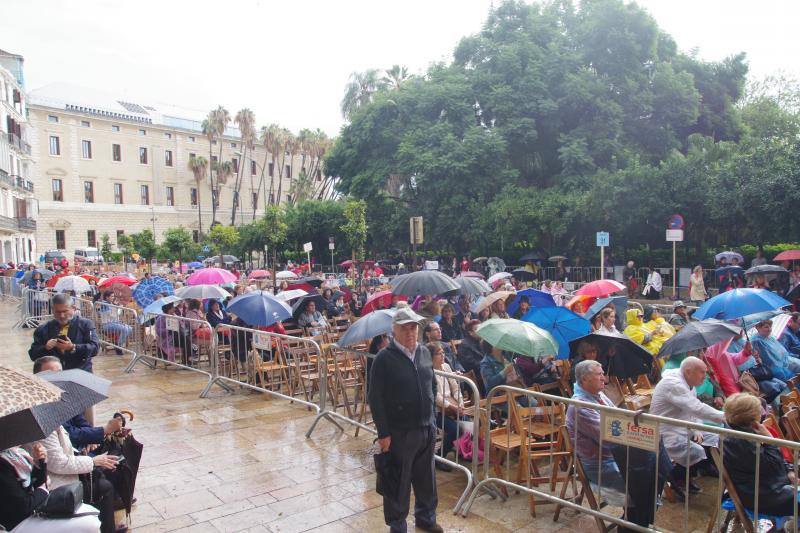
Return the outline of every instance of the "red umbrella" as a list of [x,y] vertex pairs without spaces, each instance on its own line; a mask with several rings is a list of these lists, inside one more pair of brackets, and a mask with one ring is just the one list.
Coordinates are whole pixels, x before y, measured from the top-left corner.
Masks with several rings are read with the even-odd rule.
[[288,285],[288,290],[301,289],[305,291],[309,294],[314,294],[318,291],[311,285],[307,283],[293,283]]
[[780,253],[774,257],[773,261],[787,261],[800,260],[800,250],[796,249],[792,250],[786,250]]
[[408,297],[404,295],[396,295],[391,292],[391,290],[384,290],[376,293],[369,297],[362,310],[362,316],[377,309],[379,304],[381,304],[381,308],[390,308],[396,296],[398,300],[407,301]]
[[53,276],[45,282],[45,286],[51,288],[53,288],[59,279],[68,275],[69,274],[63,273],[58,274]]
[[472,271],[462,271],[460,275],[464,277],[468,277],[484,279],[485,277],[484,275],[478,272]]
[[129,286],[118,282],[116,282],[108,286],[109,290],[113,291],[117,304],[121,306],[126,306],[131,300],[132,296],[132,292]]
[[92,281],[93,279],[96,284],[98,282],[98,278],[95,276],[88,274],[81,274],[80,277],[81,277],[89,282],[90,282]]
[[248,277],[248,279],[262,279],[266,278],[271,277],[271,275],[270,271],[266,270],[253,270]]
[[580,295],[593,296],[599,298],[606,297],[614,293],[626,289],[625,285],[614,280],[604,279],[588,283],[576,291],[575,292],[576,295]]
[[346,267],[350,267],[352,264],[352,260],[347,260],[340,263],[339,266]]
[[120,283],[124,285],[129,286],[136,284],[138,281],[128,276],[121,275],[117,275],[109,278],[105,278],[100,280],[97,287],[104,287],[114,283]]

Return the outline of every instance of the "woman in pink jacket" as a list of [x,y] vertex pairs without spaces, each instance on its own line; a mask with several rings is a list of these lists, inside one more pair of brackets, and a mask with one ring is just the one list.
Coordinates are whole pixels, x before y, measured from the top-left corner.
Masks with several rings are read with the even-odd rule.
[[731,339],[709,346],[706,350],[704,355],[705,359],[710,365],[725,396],[727,397],[738,392],[742,392],[738,382],[740,374],[737,367],[745,363],[752,353],[750,342],[746,343],[744,349],[740,352],[735,353],[727,351],[732,339]]

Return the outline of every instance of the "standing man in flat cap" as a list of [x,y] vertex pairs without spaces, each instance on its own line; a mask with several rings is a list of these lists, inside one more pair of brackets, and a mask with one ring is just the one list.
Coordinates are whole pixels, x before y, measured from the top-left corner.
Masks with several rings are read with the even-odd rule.
[[417,343],[419,324],[425,319],[407,307],[399,309],[393,318],[393,338],[389,345],[378,353],[372,365],[369,392],[369,403],[378,434],[378,443],[382,452],[389,452],[391,461],[399,470],[399,490],[393,495],[384,494],[383,500],[385,521],[392,533],[404,533],[407,529],[406,520],[410,504],[410,492],[413,484],[415,499],[415,527],[428,532],[443,532],[442,528],[436,521],[437,495],[434,465],[434,448],[436,433],[434,411],[434,400],[437,390],[431,355],[424,345]]

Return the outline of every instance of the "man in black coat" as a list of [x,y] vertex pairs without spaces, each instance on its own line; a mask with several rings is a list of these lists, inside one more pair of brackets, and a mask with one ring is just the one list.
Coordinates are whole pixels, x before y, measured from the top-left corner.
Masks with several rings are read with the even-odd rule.
[[431,355],[425,347],[417,342],[419,323],[424,319],[405,306],[398,310],[393,318],[393,341],[378,353],[372,365],[369,392],[369,403],[378,434],[378,443],[382,453],[389,453],[390,463],[399,470],[399,485],[395,494],[384,493],[383,500],[385,521],[391,532],[403,533],[407,530],[406,519],[409,511],[411,487],[413,483],[415,498],[415,520],[417,528],[430,532],[443,532],[442,527],[436,523],[436,510],[438,503],[434,466],[434,446],[436,434],[434,410],[437,385],[434,375]]
[[29,350],[29,355],[32,361],[44,356],[54,356],[59,358],[64,369],[80,368],[88,372],[92,372],[92,358],[98,353],[100,344],[92,322],[74,315],[74,307],[70,296],[63,294],[57,294],[52,300],[52,310],[54,319],[39,326],[35,331],[33,337],[33,342]]

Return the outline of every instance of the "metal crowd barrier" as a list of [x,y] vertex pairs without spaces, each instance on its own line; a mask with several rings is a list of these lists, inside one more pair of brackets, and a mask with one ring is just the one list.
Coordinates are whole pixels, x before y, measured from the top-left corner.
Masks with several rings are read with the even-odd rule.
[[21,300],[18,306],[20,318],[11,329],[18,329],[26,327],[31,328],[35,328],[43,322],[52,318],[51,304],[52,297],[56,294],[48,290],[39,290],[23,288],[21,295]]
[[[212,353],[214,373],[200,396],[205,397],[213,384],[240,386],[304,405],[318,412],[325,407],[328,379],[323,379],[324,371],[320,366],[326,362],[318,343],[312,339],[291,336],[228,324],[218,324],[213,333],[217,347]],[[319,405],[314,402],[316,395]]]
[[[372,434],[377,433],[372,421],[368,419],[368,362],[376,356],[363,350],[344,348],[334,344],[325,349],[326,362],[331,380],[328,404],[322,408],[306,434],[309,438],[320,420],[324,418],[341,428],[337,420],[356,427],[356,437],[361,429]],[[437,407],[437,430],[438,434],[435,460],[463,472],[467,481],[465,489],[453,509],[454,515],[461,510],[468,495],[477,482],[480,448],[479,438],[481,418],[480,393],[475,383],[466,376],[450,372],[435,370],[435,375],[439,378],[456,381],[458,391],[468,390],[471,400],[471,405],[466,405],[462,413],[465,420],[460,424],[454,419],[443,416]],[[451,459],[446,456],[444,440],[449,433],[456,442],[464,436],[465,428],[469,427],[472,456],[468,460],[460,457],[458,447],[454,445],[455,456]],[[437,398],[442,401],[444,391],[440,386]],[[489,487],[488,492],[494,497],[494,491]],[[449,428],[445,432],[445,423]]]
[[[757,487],[760,476],[762,446],[769,445],[789,450],[792,459],[794,502],[792,515],[797,532],[798,455],[800,443],[633,411],[572,399],[500,384],[487,394],[486,405],[494,406],[508,418],[507,426],[493,429],[488,424],[482,427],[487,459],[484,463],[484,479],[475,486],[462,511],[466,517],[481,490],[488,486],[519,491],[528,494],[532,513],[542,504],[555,504],[554,521],[558,520],[561,509],[566,508],[593,516],[600,531],[605,531],[608,522],[636,531],[658,531],[662,528],[689,531],[689,467],[684,482],[683,520],[680,527],[675,522],[656,524],[663,514],[656,513],[661,502],[664,479],[670,479],[669,473],[660,468],[662,461],[671,457],[662,445],[661,432],[666,426],[686,430],[686,455],[670,458],[681,459],[688,465],[693,432],[712,434],[719,439],[717,466],[721,469],[711,501],[715,507],[702,514],[709,517],[707,531],[719,530],[720,506],[724,490],[729,490],[722,460],[727,439],[741,439],[754,443],[756,462],[754,469]],[[603,458],[604,445],[616,446],[613,456],[622,479],[604,483],[604,478],[617,476],[600,468],[593,483],[577,450],[596,450],[592,455]],[[599,411],[599,438],[579,437],[581,415],[575,416],[569,408]],[[632,508],[641,522],[641,512],[649,513],[649,505],[642,505],[643,498],[652,499],[652,521],[633,523]],[[759,497],[756,490],[751,523],[759,524]],[[567,430],[567,420],[570,416],[574,420],[572,434]],[[520,459],[513,467],[512,458],[518,450]],[[594,436],[597,429],[591,426],[586,432]],[[637,511],[635,503],[635,498],[641,502]],[[732,518],[730,511],[724,525]],[[641,485],[651,480],[652,486]],[[585,497],[589,506],[582,505]],[[572,496],[566,495],[571,487]],[[619,503],[611,505],[615,498]]]
[[7,300],[16,301],[20,301],[23,287],[17,283],[17,278],[6,276],[0,276],[0,300],[7,301]]
[[130,354],[134,359],[143,349],[143,329],[139,322],[139,316],[136,310],[129,307],[116,305],[102,301],[93,302],[85,299],[77,299],[77,307],[83,317],[94,321],[97,333],[102,345],[107,348],[115,349]]

